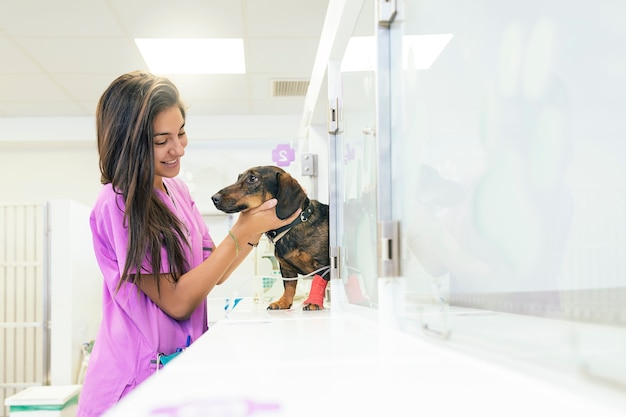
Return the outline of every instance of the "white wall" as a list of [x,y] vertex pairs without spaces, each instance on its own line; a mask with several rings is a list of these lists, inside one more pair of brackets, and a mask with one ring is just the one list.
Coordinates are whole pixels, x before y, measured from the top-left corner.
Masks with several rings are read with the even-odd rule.
[[89,228],[90,207],[72,200],[53,200],[48,203],[48,233],[49,253],[48,268],[50,279],[51,360],[50,380],[52,385],[76,384],[81,360],[81,344],[95,339],[101,315],[101,300],[102,284],[101,275],[91,247],[91,234]]
[[[43,203],[51,199],[66,198],[92,205],[100,188],[100,177],[95,135],[95,122],[93,118],[0,118],[0,183],[2,191],[0,202],[11,203]],[[245,168],[244,163],[250,163],[237,157],[260,150],[249,146],[256,141],[275,141],[279,143],[297,143],[297,135],[301,119],[300,115],[281,116],[252,116],[188,117],[187,130],[190,140],[190,147],[183,161],[183,172],[188,168],[185,164],[194,158],[192,148],[197,144],[209,154],[206,166],[219,173],[217,178],[213,175],[199,177],[197,183],[207,189],[211,189]],[[220,150],[215,155],[232,155],[227,159],[210,157],[212,142]],[[272,163],[271,159],[257,153],[259,165]],[[233,147],[227,146],[233,140]]]
[[42,204],[49,200],[56,199],[68,199],[75,200],[88,205],[92,204],[100,187],[100,175],[98,165],[98,158],[95,145],[86,142],[72,145],[65,143],[25,143],[19,146],[12,145],[8,146],[0,142],[0,153],[2,160],[0,164],[0,181],[2,185],[2,192],[0,196],[0,202],[25,204],[29,203]]

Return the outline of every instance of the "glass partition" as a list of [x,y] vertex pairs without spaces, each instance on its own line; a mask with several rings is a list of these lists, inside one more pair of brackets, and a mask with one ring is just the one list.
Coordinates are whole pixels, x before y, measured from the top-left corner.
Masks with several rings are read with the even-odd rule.
[[[626,53],[626,3],[604,0],[596,2],[544,1],[484,1],[435,0],[403,3],[390,35],[393,144],[392,161],[399,166],[394,177],[394,207],[402,226],[402,273],[407,281],[407,297],[418,310],[414,317],[423,322],[424,306],[451,305],[442,316],[451,322],[438,324],[442,330],[500,344],[517,339],[516,349],[560,349],[562,356],[585,370],[596,369],[600,376],[626,383],[626,369],[624,365],[626,317],[626,129]],[[533,340],[519,327],[524,316],[527,323],[559,325],[562,331],[548,332]],[[479,315],[469,322],[469,311],[500,312],[498,324]]]
[[[335,153],[337,198],[340,233],[338,239],[340,250],[340,275],[346,301],[350,304],[371,307],[377,306],[377,218],[376,195],[377,174],[376,129],[376,93],[374,65],[374,40],[374,0],[365,0],[357,19],[343,59],[333,72],[333,67],[329,67],[329,83],[339,84],[337,90],[341,115],[341,129],[333,139],[337,148]],[[364,40],[370,44],[365,54],[361,48]]]

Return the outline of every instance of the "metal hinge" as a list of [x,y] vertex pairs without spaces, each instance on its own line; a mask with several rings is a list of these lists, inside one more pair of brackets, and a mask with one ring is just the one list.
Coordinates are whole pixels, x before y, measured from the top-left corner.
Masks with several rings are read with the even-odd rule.
[[378,0],[378,25],[384,27],[389,28],[391,24],[395,18],[397,14],[397,7],[396,0]]
[[340,102],[338,97],[333,99],[329,100],[328,115],[328,133],[333,134],[342,133],[342,124],[341,107]]
[[379,260],[378,265],[378,277],[394,277],[400,275],[399,236],[399,221],[382,221],[378,223],[378,234],[379,238],[378,251]]
[[335,279],[340,278],[340,261],[339,257],[340,247],[329,247],[330,263],[330,278]]

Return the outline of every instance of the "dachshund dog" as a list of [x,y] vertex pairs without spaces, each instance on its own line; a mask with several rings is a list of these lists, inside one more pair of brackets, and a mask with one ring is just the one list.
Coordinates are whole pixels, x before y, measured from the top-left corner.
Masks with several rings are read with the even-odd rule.
[[289,218],[299,208],[303,209],[300,216],[291,224],[276,230],[266,231],[266,235],[274,245],[275,256],[279,263],[285,291],[278,300],[269,304],[267,309],[271,310],[291,308],[296,291],[298,275],[314,275],[309,298],[303,302],[303,310],[323,310],[324,293],[329,277],[317,273],[322,270],[327,270],[330,264],[329,253],[329,206],[313,199],[309,199],[300,184],[287,172],[276,166],[257,166],[249,169],[239,175],[235,183],[222,189],[211,197],[217,209],[226,213],[236,213],[260,206],[264,202],[273,198],[277,199],[276,213],[278,218],[283,219]]

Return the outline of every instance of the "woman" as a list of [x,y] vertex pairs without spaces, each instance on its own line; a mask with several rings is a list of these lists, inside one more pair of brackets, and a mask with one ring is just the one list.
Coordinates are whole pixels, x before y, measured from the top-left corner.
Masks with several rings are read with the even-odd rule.
[[180,100],[177,88],[167,79],[144,72],[136,71],[118,77],[103,94],[98,104],[96,114],[98,147],[103,186],[90,218],[95,254],[104,278],[103,297],[103,314],[80,397],[77,417],[99,416],[157,370],[169,355],[179,352],[201,336],[207,329],[206,297],[215,285],[224,282],[247,255],[265,231],[275,229],[292,221],[298,214],[282,222],[275,215],[276,200],[269,201],[258,209],[242,213],[222,243],[215,247],[201,216],[184,183],[176,177],[180,170],[180,161],[188,142],[185,132],[185,108]]

